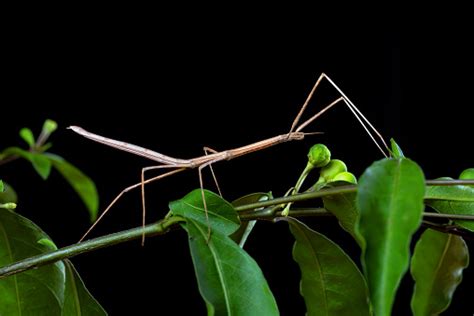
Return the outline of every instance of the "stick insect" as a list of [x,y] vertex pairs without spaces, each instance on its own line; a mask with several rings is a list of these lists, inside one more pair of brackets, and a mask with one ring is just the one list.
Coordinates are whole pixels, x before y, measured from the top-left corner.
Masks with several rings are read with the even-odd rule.
[[[372,140],[385,157],[387,156],[382,146],[388,150],[388,147],[381,135],[342,91],[326,74],[322,73],[313,86],[305,101],[301,107],[290,128],[289,132],[244,146],[219,152],[205,147],[205,155],[190,159],[181,159],[172,157],[138,146],[128,143],[108,138],[89,132],[78,126],[70,126],[69,129],[91,140],[128,152],[141,156],[160,163],[159,165],[142,168],[141,173],[141,181],[122,190],[107,207],[91,227],[86,232],[79,242],[84,239],[112,207],[124,194],[133,189],[141,186],[142,220],[142,225],[145,226],[146,207],[145,206],[145,184],[170,176],[188,169],[198,168],[199,180],[206,217],[207,222],[208,220],[207,207],[203,187],[203,183],[202,170],[206,167],[210,167],[215,182],[220,194],[220,189],[217,183],[216,178],[212,169],[213,164],[221,161],[234,159],[238,157],[283,143],[295,140],[302,140],[305,136],[313,133],[309,133],[301,132],[304,128],[338,103],[345,103],[363,127]],[[301,124],[299,124],[301,118],[316,90],[324,78],[339,92],[340,97],[335,100]],[[149,179],[145,179],[145,172],[158,169],[173,169]],[[378,142],[372,133],[375,133],[381,143]],[[208,233],[210,237],[210,226],[208,226]],[[142,245],[144,242],[144,234],[142,237]]]

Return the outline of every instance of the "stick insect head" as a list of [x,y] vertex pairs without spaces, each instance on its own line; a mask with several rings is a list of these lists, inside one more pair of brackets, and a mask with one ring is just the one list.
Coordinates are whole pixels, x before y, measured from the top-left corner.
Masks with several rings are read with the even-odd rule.
[[297,131],[299,132],[293,132],[288,135],[290,140],[302,140],[306,136],[314,135],[323,134],[323,132],[301,132]]

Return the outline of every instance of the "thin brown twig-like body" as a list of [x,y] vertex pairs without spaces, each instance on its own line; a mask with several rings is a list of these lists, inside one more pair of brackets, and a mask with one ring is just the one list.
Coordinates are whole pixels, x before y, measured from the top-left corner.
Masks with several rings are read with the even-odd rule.
[[[220,161],[233,159],[238,157],[283,143],[290,141],[304,139],[305,135],[314,134],[301,132],[308,125],[332,107],[340,102],[344,102],[352,112],[382,153],[387,157],[387,155],[365,124],[367,124],[376,135],[386,149],[388,149],[388,147],[380,134],[342,91],[328,76],[323,73],[317,80],[293,122],[288,133],[280,135],[236,148],[219,152],[207,153],[202,156],[190,159],[183,159],[171,157],[152,150],[128,143],[108,138],[89,132],[78,126],[74,126],[68,127],[75,132],[91,140],[128,152],[141,156],[160,163],[162,165],[147,167],[142,169],[140,183],[129,187],[119,193],[119,194],[80,240],[81,242],[104,215],[109,211],[111,207],[123,194],[136,187],[141,186],[142,192],[142,224],[145,225],[145,196],[144,185],[149,182],[164,178],[177,172],[189,169],[198,168],[199,178],[206,218],[208,220],[207,208],[203,190],[202,169],[215,163]],[[301,124],[299,122],[313,95],[320,83],[324,78],[339,92],[341,96]],[[153,169],[176,169],[151,179],[145,180],[145,172]]]

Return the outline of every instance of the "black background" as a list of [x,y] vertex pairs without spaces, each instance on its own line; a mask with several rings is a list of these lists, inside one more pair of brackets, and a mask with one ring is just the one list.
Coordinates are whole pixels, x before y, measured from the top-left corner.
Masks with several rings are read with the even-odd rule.
[[[61,128],[51,137],[54,145],[51,151],[62,155],[93,178],[99,190],[102,209],[126,186],[139,181],[140,168],[151,165],[147,160],[94,143],[64,129],[70,125],[78,125],[102,135],[126,141],[181,158],[201,156],[203,146],[224,150],[287,132],[304,99],[321,72],[327,73],[387,139],[394,137],[407,155],[421,165],[427,178],[458,175],[464,168],[473,167],[470,141],[472,116],[469,112],[471,78],[461,79],[460,75],[472,71],[471,50],[457,30],[421,28],[402,35],[401,28],[403,19],[374,21],[364,28],[356,22],[324,21],[318,17],[296,24],[279,17],[262,21],[258,18],[223,16],[182,21],[158,22],[161,18],[130,20],[126,17],[74,17],[66,15],[58,19],[18,20],[8,28],[2,64],[2,147],[19,144],[18,129],[29,125],[37,134],[44,119],[53,118]],[[198,292],[185,234],[181,229],[158,238],[148,238],[144,248],[136,241],[85,254],[73,259],[88,288],[112,316],[132,311],[136,314],[179,314],[190,310],[197,315],[205,314],[205,307]],[[334,157],[343,159],[358,177],[372,161],[383,158],[349,111],[341,105],[308,127],[306,131],[324,131],[324,135],[312,136],[301,142],[288,143],[228,162],[219,163],[215,168],[225,199],[231,200],[254,191],[271,191],[278,197],[294,184],[306,161],[306,152],[313,143],[322,142],[328,145]],[[1,168],[1,177],[17,189],[20,201],[18,211],[42,227],[60,247],[76,242],[88,227],[88,215],[71,188],[55,173],[44,183],[25,162],[19,161]],[[283,315],[303,315],[304,303],[298,292],[299,272],[291,257],[292,239],[285,224],[260,223],[248,242],[247,250],[261,266]],[[190,171],[147,187],[148,222],[156,221],[167,212],[167,202],[179,198],[198,186],[197,171]],[[140,225],[139,192],[134,192],[123,198],[92,234],[97,236]],[[314,228],[339,243],[358,262],[358,248],[332,218],[306,221]],[[473,312],[469,297],[474,279],[472,269],[467,269],[464,282],[456,292],[448,315],[460,315],[461,311]],[[412,285],[408,275],[403,281],[394,310],[395,315],[408,314]],[[317,92],[308,111],[314,113],[339,95],[325,82]],[[211,177],[206,174],[206,187],[214,191]],[[403,38],[403,87],[401,77],[401,44]]]

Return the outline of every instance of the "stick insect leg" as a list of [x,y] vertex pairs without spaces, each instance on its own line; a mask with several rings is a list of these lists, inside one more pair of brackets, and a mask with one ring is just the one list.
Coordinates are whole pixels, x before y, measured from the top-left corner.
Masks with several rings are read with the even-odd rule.
[[210,161],[203,164],[198,167],[198,172],[200,185],[202,198],[203,202],[203,206],[205,211],[205,215],[206,221],[208,225],[208,232],[207,241],[209,241],[211,234],[211,229],[210,225],[209,218],[206,201],[204,191],[203,180],[202,173],[202,169],[213,164],[215,162],[220,161],[220,159],[216,159],[211,161]]
[[[320,111],[304,122],[296,129],[296,132],[299,132],[305,127],[315,120],[324,113],[335,105],[342,101],[347,105],[372,140],[385,157],[387,157],[387,155],[376,140],[375,138],[362,120],[361,118],[354,110],[344,97],[340,97],[327,106]],[[382,137],[381,136],[378,132],[376,132],[377,136],[382,140],[383,144],[385,144]]]
[[314,85],[307,97],[305,101],[297,115],[293,122],[289,132],[288,134],[291,134],[295,129],[301,117],[309,103],[312,98],[313,95],[320,83],[323,78],[325,78],[325,74],[323,73],[322,73]]
[[130,186],[121,191],[107,207],[93,224],[80,239],[78,242],[80,242],[84,240],[88,235],[96,226],[118,200],[126,193],[134,189],[142,186],[142,184],[147,184],[154,181],[158,180],[176,173],[186,170],[186,168],[179,168],[158,176],[149,179],[143,182],[144,183],[140,182]]
[[[212,164],[209,165],[211,172],[212,176],[218,191],[219,195],[222,197],[223,195],[216,177],[215,173],[213,169]],[[211,148],[207,147],[203,147],[204,152],[207,157],[208,153],[217,153],[219,152]]]
[[[145,172],[147,171],[159,169],[172,168],[179,168],[179,166],[175,165],[161,165],[157,166],[153,166],[142,168],[141,173],[141,191],[142,213],[142,228],[144,229],[146,222],[146,213],[145,192]],[[163,178],[174,173],[175,172],[171,171],[158,176],[159,177],[161,177],[159,179]],[[144,231],[142,234],[141,245],[144,246],[145,238],[145,236]]]
[[[341,101],[343,101],[348,107],[368,134],[379,149],[383,154],[383,155],[387,157],[387,155],[370,131],[365,124],[367,124],[370,128],[377,136],[385,148],[388,150],[388,147],[380,133],[375,128],[370,122],[343,92],[326,74],[322,73],[316,82],[309,94],[293,123],[291,128],[290,133],[294,131],[299,132],[305,127],[316,119],[320,116],[325,112]],[[316,89],[320,83],[323,78],[327,80],[341,95],[341,97],[337,99],[317,113],[297,127],[297,126],[302,115],[313,95]]]
[[[369,125],[373,132],[375,132],[378,137],[381,141],[386,149],[390,151],[388,146],[381,135],[377,130],[370,122],[354,104],[344,93],[327,75],[323,73],[322,75],[326,78],[331,85],[344,97],[346,105],[350,108],[354,115],[358,118],[359,122],[363,125],[367,132],[368,132],[364,125],[359,118],[360,117],[361,118]],[[379,148],[380,150],[380,146],[378,146]]]

